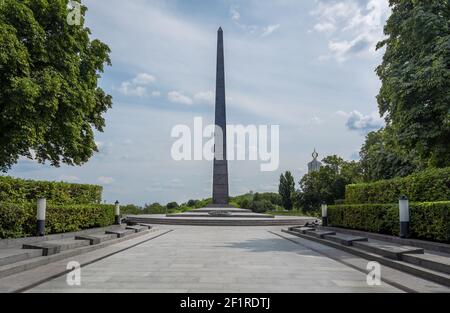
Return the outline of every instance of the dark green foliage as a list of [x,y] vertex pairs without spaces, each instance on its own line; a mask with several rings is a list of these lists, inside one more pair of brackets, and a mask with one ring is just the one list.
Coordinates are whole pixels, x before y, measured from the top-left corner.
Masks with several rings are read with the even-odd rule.
[[[69,205],[47,204],[46,223],[46,233],[51,234],[77,231],[91,228],[108,226],[114,223],[114,205],[87,204],[85,205]],[[15,204],[2,202],[0,204],[0,238],[14,238],[31,236],[35,236],[36,224],[36,204],[30,203]]]
[[60,182],[37,181],[20,179],[4,176],[0,176],[0,201],[10,202],[11,203],[34,202],[39,198],[46,198],[48,202],[64,204],[86,204],[101,203],[103,187],[94,185],[72,184]]
[[191,200],[193,199],[190,200],[185,204],[189,207],[195,207],[196,205],[199,201],[200,200]]
[[0,171],[6,172],[22,156],[35,159],[42,163],[49,161],[51,165],[58,166],[62,163],[73,165],[80,165],[88,161],[97,149],[94,139],[94,131],[103,131],[105,121],[102,115],[112,106],[112,98],[97,85],[105,64],[110,64],[109,47],[98,40],[91,40],[89,29],[84,26],[84,15],[87,9],[82,7],[80,25],[69,25],[67,19],[69,11],[68,4],[69,0],[1,0],[0,5],[0,145]]
[[[336,205],[328,207],[328,222],[330,226],[340,227],[390,235],[399,235],[399,211],[398,204],[356,204],[354,205]],[[450,201],[442,202],[410,203],[410,229],[411,237],[413,238],[446,242],[450,242]]]
[[311,211],[318,210],[322,202],[325,202],[331,205],[336,200],[345,198],[345,187],[347,184],[356,182],[361,179],[360,168],[358,163],[353,161],[348,162],[337,156],[333,155],[323,159],[323,167],[318,171],[304,175],[300,182],[300,190],[296,200],[298,207],[305,211]]
[[153,203],[153,204],[145,206],[142,212],[142,214],[164,214],[166,211],[166,207],[161,205],[158,203]]
[[382,63],[377,69],[377,73],[383,83],[377,98],[380,112],[385,117],[387,125],[392,131],[392,138],[396,140],[402,151],[416,151],[424,164],[439,167],[450,166],[450,50],[450,0],[390,0],[392,12],[384,29],[387,38],[378,44],[378,48],[386,48]]
[[167,209],[170,210],[175,210],[179,208],[179,204],[178,206],[177,202],[171,202],[167,204]]
[[424,166],[419,159],[415,150],[401,150],[397,145],[393,134],[391,128],[385,128],[378,131],[369,133],[366,138],[365,142],[362,147],[360,153],[360,164],[364,182],[370,182],[380,180],[407,176],[423,168]]
[[276,207],[269,201],[265,199],[260,199],[262,200],[255,200],[250,203],[250,208],[253,212],[258,213],[266,213],[264,212],[275,210]]
[[231,203],[238,207],[251,210],[257,213],[263,213],[268,211],[275,210],[277,206],[280,206],[282,202],[280,194],[268,192],[266,193],[250,193],[231,198]]
[[292,210],[293,208],[293,199],[295,191],[295,182],[291,172],[287,171],[286,172],[286,173],[280,175],[279,188],[279,195],[281,196],[282,206],[287,210]]
[[429,201],[446,201],[450,199],[450,168],[442,169],[429,169],[403,178],[399,178],[388,180],[384,180],[372,183],[348,185],[346,191],[345,201],[349,204],[370,203],[395,203],[401,195],[406,195],[412,201],[422,202]]
[[141,207],[131,204],[127,204],[129,205],[121,205],[120,207],[120,211],[122,215],[128,214],[129,215],[138,215],[143,213],[143,209]]

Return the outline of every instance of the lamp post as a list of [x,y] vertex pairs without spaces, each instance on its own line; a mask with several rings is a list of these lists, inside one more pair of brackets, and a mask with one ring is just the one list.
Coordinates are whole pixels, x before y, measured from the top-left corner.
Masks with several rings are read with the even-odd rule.
[[324,201],[324,204],[323,202],[321,206],[322,216],[322,226],[327,226],[328,222],[327,209],[327,205]]
[[115,204],[115,223],[116,225],[120,225],[120,206],[119,201],[116,201]]
[[39,198],[37,202],[37,235],[40,236],[44,236],[45,234],[45,229],[46,209],[46,199],[44,198]]
[[408,238],[409,236],[409,224],[410,220],[409,207],[409,203],[408,198],[404,195],[399,198],[399,207],[400,227],[400,237],[403,238]]

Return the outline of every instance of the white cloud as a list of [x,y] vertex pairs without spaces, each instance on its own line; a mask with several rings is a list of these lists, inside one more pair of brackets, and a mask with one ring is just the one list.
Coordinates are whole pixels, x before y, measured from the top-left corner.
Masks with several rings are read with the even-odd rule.
[[145,73],[140,73],[132,81],[134,85],[148,85],[155,82],[156,80],[156,78],[152,75]]
[[59,178],[60,181],[67,182],[75,182],[80,181],[80,178],[76,176],[65,175],[61,175]]
[[261,36],[264,37],[268,36],[278,29],[279,29],[280,25],[278,24],[274,25],[270,25],[266,27],[263,27],[263,32]]
[[99,178],[98,176],[98,181],[102,184],[106,185],[110,185],[111,184],[115,181],[114,178],[106,176],[100,176]]
[[111,143],[107,143],[100,141],[96,141],[95,143],[98,149],[98,153],[102,155],[110,155],[112,151],[112,145]]
[[332,23],[328,22],[323,22],[325,23],[318,23],[315,25],[314,26],[314,30],[316,30],[318,32],[323,32],[328,33],[332,32],[336,30],[336,26]]
[[242,29],[246,31],[248,33],[252,35],[256,34],[260,34],[261,37],[265,37],[270,35],[280,27],[280,25],[279,24],[267,25],[268,26],[250,25],[242,23],[241,22],[241,15],[237,7],[232,6],[230,9],[230,15],[233,22]]
[[365,6],[361,5],[359,0],[346,0],[342,1],[319,1],[315,10],[310,13],[316,17],[317,21],[313,28],[317,32],[328,34],[330,36],[328,45],[329,55],[319,57],[320,60],[326,60],[334,57],[338,62],[343,62],[353,55],[363,56],[362,55],[370,56],[375,54],[376,44],[384,37],[383,30],[384,24],[390,13],[389,4],[387,0],[369,0]]
[[194,95],[194,98],[197,103],[203,103],[211,105],[214,105],[215,101],[215,93],[212,91],[206,91],[204,92],[199,92]]
[[239,20],[241,16],[238,10],[236,9],[238,8],[232,7],[230,10],[231,19],[234,21],[239,21]]
[[130,96],[134,96],[143,97],[146,93],[146,88],[141,86],[135,86],[131,83],[127,81],[128,82],[122,82],[121,86],[120,86],[119,90],[123,95]]
[[356,110],[348,113],[347,112],[339,111],[336,112],[337,115],[347,118],[346,124],[347,128],[353,131],[357,131],[363,134],[367,134],[368,132],[377,130],[384,126],[384,120],[375,112],[369,115],[365,115]]
[[161,92],[157,91],[153,91],[151,95],[153,96],[151,97],[160,97],[161,96]]
[[155,82],[156,78],[152,75],[145,73],[139,73],[135,78],[130,81],[126,81],[122,82],[119,88],[119,92],[127,96],[131,96],[144,97],[147,93],[147,86]]
[[168,94],[168,100],[174,103],[177,103],[187,105],[191,105],[193,104],[193,100],[187,96],[186,96],[182,93],[178,91],[170,91]]
[[309,124],[318,125],[324,124],[323,123],[324,121],[320,118],[316,116],[312,117],[309,121]]

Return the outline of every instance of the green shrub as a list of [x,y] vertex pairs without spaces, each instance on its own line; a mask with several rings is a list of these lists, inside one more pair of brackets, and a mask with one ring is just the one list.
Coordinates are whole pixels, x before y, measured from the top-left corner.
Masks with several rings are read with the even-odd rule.
[[276,207],[268,200],[264,199],[263,200],[259,200],[253,201],[250,203],[250,208],[253,212],[258,213],[264,213],[268,211],[275,210]]
[[171,211],[176,210],[180,207],[179,206],[177,202],[171,202],[166,205],[168,210]]
[[94,185],[72,184],[60,182],[52,182],[42,181],[26,180],[4,176],[0,176],[0,201],[13,203],[34,202],[39,198],[46,198],[48,202],[64,204],[88,204],[101,203],[103,187]]
[[121,205],[120,208],[120,213],[124,215],[124,214],[131,215],[138,215],[143,213],[143,209],[141,207],[131,204],[127,204],[129,205]]
[[431,169],[424,171],[402,178],[397,178],[389,180],[384,180],[371,183],[347,185],[346,190],[345,203],[349,204],[370,203],[395,203],[401,195],[406,195],[410,201],[420,202],[431,201],[446,201],[450,200],[450,167],[441,169]]
[[[399,211],[398,204],[366,204],[350,205],[334,205],[328,207],[328,220],[329,226],[341,227],[345,228],[392,235],[399,235]],[[411,237],[413,238],[446,242],[450,242],[450,201],[436,202],[410,203],[410,229]]]
[[164,214],[166,211],[166,207],[158,203],[154,203],[152,204],[147,204],[144,208],[142,213],[145,214]]
[[[46,233],[51,234],[77,231],[91,228],[108,226],[114,223],[114,205],[89,204],[83,205],[74,205],[48,204],[46,215]],[[0,205],[0,238],[14,238],[31,236],[35,235],[36,225],[36,204],[30,203],[15,204],[2,202]]]
[[[230,198],[230,204],[240,208],[248,209],[252,209],[254,206],[254,202],[264,201],[265,205],[269,205],[266,203],[269,202],[272,209],[276,206],[280,206],[282,202],[281,197],[278,193],[264,192],[266,193],[249,193],[242,195]],[[263,205],[260,202],[258,205],[259,206]]]

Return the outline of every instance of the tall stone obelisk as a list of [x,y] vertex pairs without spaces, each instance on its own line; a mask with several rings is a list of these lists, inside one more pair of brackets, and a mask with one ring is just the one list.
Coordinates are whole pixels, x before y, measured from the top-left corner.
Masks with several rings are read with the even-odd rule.
[[226,153],[227,149],[226,122],[226,107],[225,84],[224,57],[223,31],[221,27],[218,31],[217,54],[216,85],[215,112],[215,123],[216,127],[215,138],[214,156],[213,175],[213,206],[227,206],[229,202],[228,169],[227,157]]

